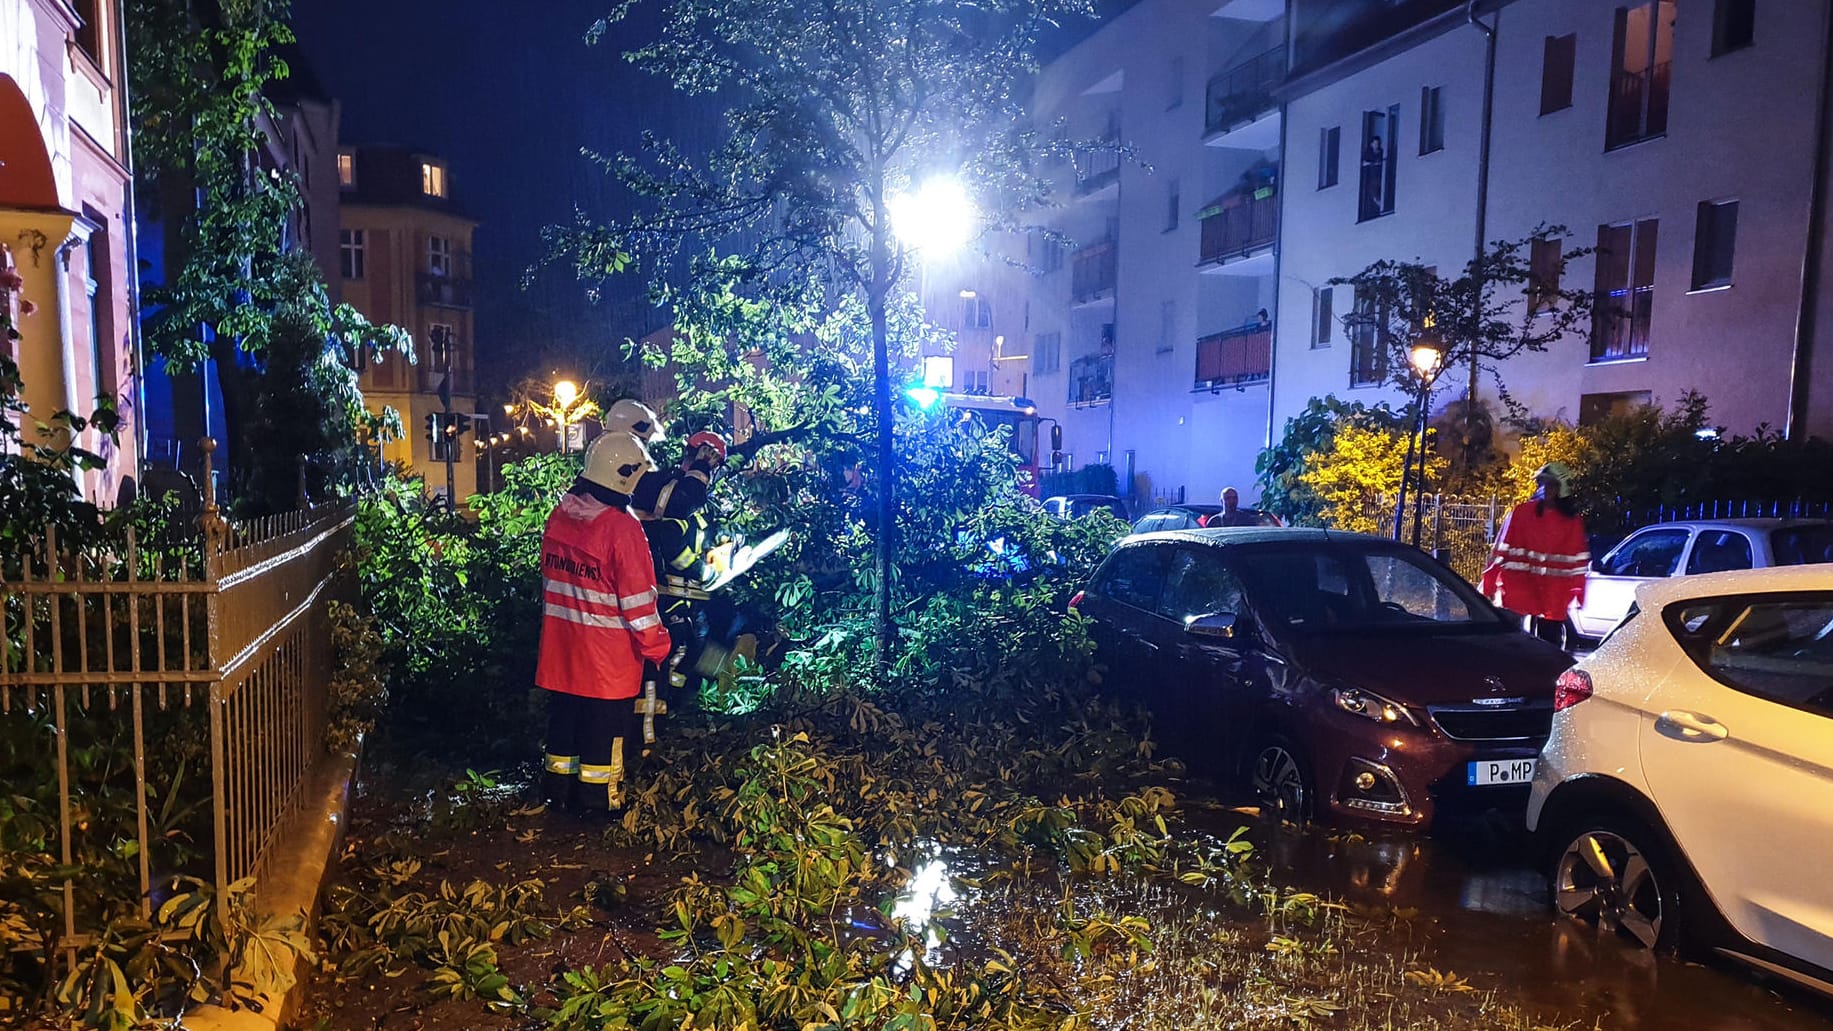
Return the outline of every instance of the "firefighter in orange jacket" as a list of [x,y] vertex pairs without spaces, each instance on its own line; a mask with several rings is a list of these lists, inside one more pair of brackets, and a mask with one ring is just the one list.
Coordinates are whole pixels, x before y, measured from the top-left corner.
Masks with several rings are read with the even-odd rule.
[[1562,463],[1548,463],[1535,472],[1536,491],[1532,499],[1516,506],[1505,520],[1481,583],[1483,593],[1508,610],[1531,618],[1537,636],[1563,646],[1570,604],[1583,600],[1590,559],[1586,531],[1570,493],[1571,472]]
[[544,602],[536,685],[551,693],[545,767],[547,795],[558,802],[570,788],[577,803],[588,809],[609,810],[621,807],[625,755],[641,726],[636,708],[645,662],[660,663],[672,648],[658,609],[654,571],[643,529],[629,510],[631,489],[654,466],[642,442],[628,433],[608,433],[596,440],[587,453],[584,471],[547,520],[541,550]]

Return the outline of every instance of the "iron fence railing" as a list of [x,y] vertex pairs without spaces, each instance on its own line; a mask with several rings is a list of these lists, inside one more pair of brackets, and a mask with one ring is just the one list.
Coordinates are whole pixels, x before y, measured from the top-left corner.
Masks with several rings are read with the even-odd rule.
[[1241,257],[1275,244],[1278,234],[1279,199],[1277,192],[1270,188],[1264,188],[1251,194],[1232,194],[1219,199],[1201,214],[1200,262],[1206,264]]
[[[55,808],[56,852],[66,867],[99,849],[133,857],[140,913],[147,916],[172,875],[189,875],[214,882],[219,896],[234,881],[263,872],[263,864],[325,759],[331,650],[329,604],[346,593],[338,558],[351,544],[356,504],[346,501],[247,522],[232,522],[207,503],[195,536],[150,541],[129,532],[121,545],[86,550],[66,548],[50,530],[39,545],[0,564],[0,726],[28,783],[9,784],[10,793],[42,795],[46,813]],[[105,906],[91,878],[80,892],[70,880],[63,888],[63,947],[88,941]]]
[[1104,403],[1111,399],[1113,388],[1113,355],[1089,355],[1071,362],[1068,378],[1068,403],[1073,407],[1089,406]]

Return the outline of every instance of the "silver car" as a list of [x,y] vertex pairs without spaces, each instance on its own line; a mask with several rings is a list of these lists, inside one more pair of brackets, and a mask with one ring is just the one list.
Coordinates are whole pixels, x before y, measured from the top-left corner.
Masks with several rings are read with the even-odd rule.
[[1602,638],[1624,618],[1640,584],[1673,576],[1829,562],[1833,562],[1833,521],[1756,518],[1672,522],[1648,526],[1636,531],[1596,561],[1586,578],[1585,602],[1571,606],[1569,615],[1573,629],[1583,637]]

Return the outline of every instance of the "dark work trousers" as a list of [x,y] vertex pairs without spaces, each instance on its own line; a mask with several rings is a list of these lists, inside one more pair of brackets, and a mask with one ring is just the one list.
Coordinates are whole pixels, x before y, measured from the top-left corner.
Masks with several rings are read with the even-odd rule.
[[633,761],[640,748],[640,728],[633,698],[605,700],[557,692],[549,692],[550,717],[546,742],[546,790],[549,798],[559,802],[569,792],[577,803],[587,809],[616,809],[621,803],[628,755]]

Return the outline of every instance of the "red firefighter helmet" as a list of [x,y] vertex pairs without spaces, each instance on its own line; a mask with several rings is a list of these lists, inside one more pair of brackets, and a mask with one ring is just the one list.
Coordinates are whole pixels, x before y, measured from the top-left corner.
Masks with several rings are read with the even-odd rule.
[[728,445],[725,437],[715,431],[703,430],[691,435],[686,442],[686,454],[690,459],[703,447],[711,448],[716,454],[721,465],[726,461],[728,453]]

